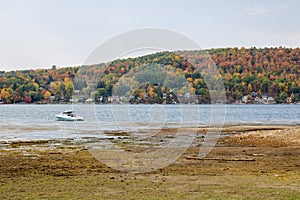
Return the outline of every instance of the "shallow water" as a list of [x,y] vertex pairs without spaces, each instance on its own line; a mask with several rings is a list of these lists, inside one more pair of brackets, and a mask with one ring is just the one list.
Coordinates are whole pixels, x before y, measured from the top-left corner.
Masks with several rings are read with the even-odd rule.
[[[106,138],[107,136],[102,132],[109,130],[122,130],[130,132],[134,132],[155,134],[159,130],[163,128],[197,127],[208,126],[212,124],[225,125],[300,125],[300,105],[225,105],[227,106],[218,105],[214,106],[210,105],[96,105],[91,104],[87,105],[0,105],[0,141],[27,140],[53,140],[70,138],[79,140],[84,137]],[[55,115],[67,109],[73,109],[86,120],[82,122],[64,122],[55,120]]]

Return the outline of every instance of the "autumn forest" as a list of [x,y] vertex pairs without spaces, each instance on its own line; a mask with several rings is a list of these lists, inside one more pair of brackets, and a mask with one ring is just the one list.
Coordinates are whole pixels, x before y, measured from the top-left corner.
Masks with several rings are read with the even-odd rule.
[[[254,103],[256,98],[267,96],[272,97],[276,103],[295,103],[300,101],[300,48],[241,48],[227,48],[211,49],[204,51],[161,52],[135,58],[118,59],[109,63],[69,67],[59,67],[53,66],[46,69],[7,71],[0,71],[0,102],[5,104],[18,103],[66,103],[79,98],[90,99],[97,103],[109,103],[114,96],[123,96],[129,103],[188,103],[192,101],[179,101],[180,96],[188,98],[192,96],[197,99],[192,103],[210,103],[210,93],[207,84],[207,78],[222,80],[225,89],[226,103],[237,103],[246,97],[248,103]],[[218,76],[213,75],[209,72],[214,64],[218,72]]]

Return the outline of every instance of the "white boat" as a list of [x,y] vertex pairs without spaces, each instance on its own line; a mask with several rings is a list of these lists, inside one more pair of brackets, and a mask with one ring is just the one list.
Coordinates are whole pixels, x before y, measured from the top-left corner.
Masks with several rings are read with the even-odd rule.
[[74,111],[70,110],[66,110],[68,111],[65,111],[57,115],[55,115],[57,119],[57,120],[62,121],[84,121],[84,118],[80,116],[75,115]]

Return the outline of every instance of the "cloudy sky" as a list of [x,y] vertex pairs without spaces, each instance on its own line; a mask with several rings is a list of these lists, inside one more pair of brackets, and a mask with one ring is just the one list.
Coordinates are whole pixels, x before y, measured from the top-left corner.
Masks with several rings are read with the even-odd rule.
[[187,36],[199,44],[202,48],[233,47],[250,47],[254,46],[259,47],[283,46],[288,47],[299,47],[300,43],[300,1],[296,0],[285,1],[271,0],[253,0],[249,1],[237,0],[207,0],[203,1],[197,0],[193,1],[162,0],[143,1],[138,0],[30,0],[0,0],[0,70],[4,70],[36,68],[48,68],[55,64],[59,66],[69,66],[80,65],[97,46],[114,36],[123,32],[146,27],[153,27],[172,30]]

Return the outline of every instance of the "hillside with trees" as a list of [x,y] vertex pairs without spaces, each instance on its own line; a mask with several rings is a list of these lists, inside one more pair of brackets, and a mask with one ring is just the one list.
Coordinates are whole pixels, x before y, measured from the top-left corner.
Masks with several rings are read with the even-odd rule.
[[[81,66],[61,68],[54,66],[50,69],[24,70],[4,72],[0,70],[0,98],[2,103],[32,103],[36,102],[45,103],[68,102],[73,98],[81,96],[85,98],[91,98],[98,103],[107,103],[117,96],[128,97],[127,101],[135,103],[210,103],[211,93],[208,89],[207,80],[213,84],[215,80],[222,80],[226,93],[227,103],[237,103],[246,97],[246,103],[254,103],[256,98],[266,96],[273,97],[277,103],[296,102],[300,101],[300,48],[280,48],[223,48],[200,51],[162,52],[134,58],[120,59],[104,64],[97,64],[89,66]],[[220,76],[211,75],[215,63]],[[189,99],[192,95],[193,99]]]

